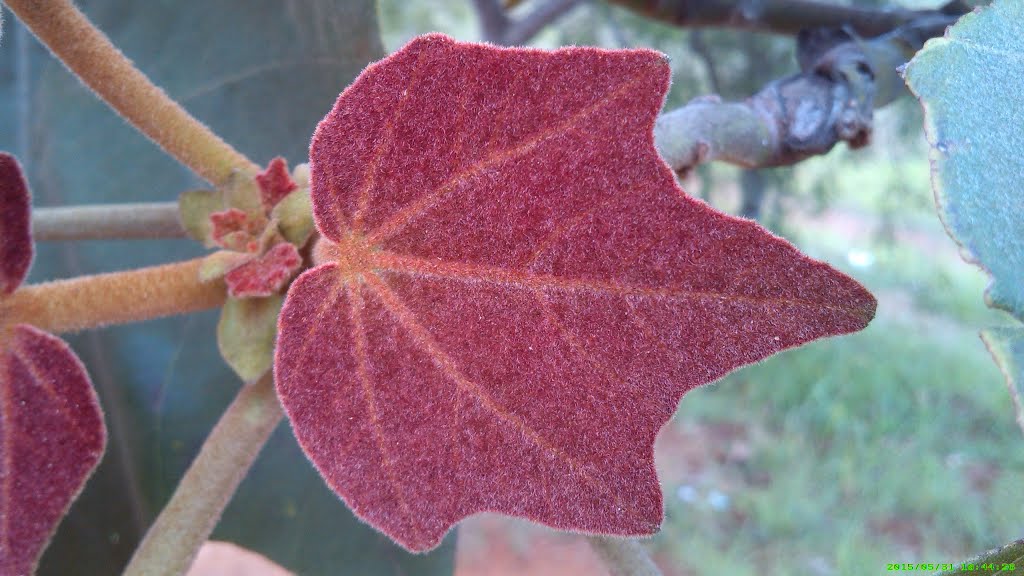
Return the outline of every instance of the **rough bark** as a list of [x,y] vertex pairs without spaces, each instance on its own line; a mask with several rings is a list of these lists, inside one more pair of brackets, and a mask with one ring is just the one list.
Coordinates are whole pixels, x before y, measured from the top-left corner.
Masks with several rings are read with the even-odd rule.
[[828,153],[838,142],[845,142],[852,148],[859,148],[870,143],[874,109],[889,103],[905,92],[899,69],[928,38],[942,34],[955,17],[928,15],[881,36],[865,40],[847,28],[820,28],[798,33],[797,56],[802,72],[769,83],[757,93],[742,102],[723,102],[717,95],[703,96],[660,116],[655,128],[656,145],[664,158],[677,172],[685,173],[702,162],[723,161],[750,168],[792,165],[810,156]]
[[803,29],[827,27],[847,27],[861,36],[874,37],[927,17],[959,16],[970,9],[958,0],[953,0],[938,10],[876,9],[846,6],[816,0],[608,0],[614,3],[667,23],[687,27],[728,27],[790,35],[794,35]]

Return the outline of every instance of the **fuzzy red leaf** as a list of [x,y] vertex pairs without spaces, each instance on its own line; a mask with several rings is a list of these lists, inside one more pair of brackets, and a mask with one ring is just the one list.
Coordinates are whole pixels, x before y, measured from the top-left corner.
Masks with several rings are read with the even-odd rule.
[[210,214],[211,235],[216,245],[227,249],[242,252],[256,252],[259,248],[259,242],[265,223],[237,208],[232,208]]
[[27,274],[33,254],[30,227],[30,199],[27,185],[19,165],[13,156],[0,152],[0,295],[12,293],[21,283]]
[[312,194],[317,225],[325,238],[315,252],[323,264],[301,275],[290,289],[280,320],[275,366],[278,390],[298,439],[328,484],[365,520],[414,552],[430,549],[458,520],[485,509],[529,518],[561,529],[627,535],[651,534],[662,520],[662,497],[653,462],[653,441],[685,392],[750,362],[819,337],[859,330],[874,316],[875,300],[859,284],[824,264],[810,260],[754,223],[721,214],[684,195],[653,146],[652,128],[669,83],[669,64],[657,52],[569,48],[552,52],[463,44],[439,35],[423,36],[362,73],[318,127],[311,146]]
[[18,325],[0,329],[0,576],[32,574],[43,549],[72,502],[99,461],[105,445],[106,433],[97,398],[82,364],[62,340],[28,325]]
[[283,157],[275,157],[270,163],[265,171],[255,177],[260,189],[262,203],[267,213],[292,191],[298,188],[297,184],[293,181],[287,169],[287,165]]
[[229,296],[236,298],[265,297],[279,292],[286,282],[292,278],[302,263],[301,257],[294,245],[286,242],[282,242],[274,246],[263,255],[253,259],[230,270],[224,277],[228,287]]

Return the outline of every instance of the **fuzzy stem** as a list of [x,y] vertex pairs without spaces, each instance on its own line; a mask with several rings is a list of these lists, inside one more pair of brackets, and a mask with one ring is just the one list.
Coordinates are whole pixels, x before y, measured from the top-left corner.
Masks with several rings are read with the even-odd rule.
[[27,323],[52,333],[70,332],[112,324],[134,322],[217,307],[226,299],[226,290],[222,281],[203,283],[199,281],[199,269],[202,258],[175,263],[122,272],[93,275],[26,286],[0,301],[0,317],[11,323]]
[[187,571],[201,546],[208,538],[239,484],[284,414],[275,394],[272,377],[269,372],[255,384],[244,386],[218,422],[178,486],[170,500],[148,532],[124,572],[124,576],[179,576]]
[[39,241],[53,241],[103,239],[137,239],[182,238],[187,235],[179,220],[179,210],[176,202],[161,203],[117,204],[45,208],[34,208],[32,215],[32,239]]
[[171,99],[141,72],[69,0],[5,0],[6,4],[63,63],[110,106],[167,152],[200,176],[216,185],[224,184],[235,169],[254,175],[260,168],[225,142]]
[[612,576],[661,576],[661,572],[651,559],[641,544],[635,540],[615,537],[592,536],[587,539],[602,559]]

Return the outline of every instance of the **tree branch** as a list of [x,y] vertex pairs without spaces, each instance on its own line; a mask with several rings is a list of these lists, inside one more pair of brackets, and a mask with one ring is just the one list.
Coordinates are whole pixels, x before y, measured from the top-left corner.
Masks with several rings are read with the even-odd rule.
[[581,0],[548,0],[518,21],[510,22],[505,31],[503,45],[521,45],[526,43],[545,27],[561,17],[580,4]]
[[707,72],[711,90],[715,93],[720,93],[722,84],[718,70],[711,55],[701,30],[694,30],[689,33],[689,47],[699,58],[703,63]]
[[705,96],[659,117],[655,126],[655,144],[665,160],[677,172],[684,173],[703,162],[719,160],[750,168],[791,165],[813,155],[825,154],[838,142],[847,142],[852,149],[869,144],[872,131],[873,109],[887,104],[905,92],[898,70],[929,37],[941,34],[955,16],[927,16],[871,40],[864,40],[843,29],[817,29],[799,34],[798,58],[803,72],[770,83],[744,102],[723,102],[716,96]]
[[509,19],[502,6],[500,0],[473,0],[473,4],[475,8],[481,29],[481,36],[483,40],[490,43],[499,45],[504,44],[504,38],[505,32],[509,24]]
[[236,169],[253,176],[261,169],[187,112],[147,78],[69,0],[4,0],[7,5],[30,30],[80,79],[124,118],[167,152],[197,174],[215,185],[223,185]]
[[579,4],[582,0],[548,0],[535,8],[532,12],[517,20],[510,18],[502,6],[500,0],[473,0],[481,28],[481,36],[485,41],[499,45],[521,45],[526,43],[545,27]]
[[53,241],[99,239],[137,239],[182,238],[187,236],[179,220],[177,203],[120,204],[45,208],[35,208],[32,213],[32,229],[33,239],[39,241]]
[[878,36],[924,17],[945,16],[959,16],[969,11],[968,7],[955,0],[938,10],[875,9],[847,6],[812,0],[608,0],[654,19],[683,27],[727,27],[790,35],[795,35],[802,29],[846,26],[865,38]]
[[283,411],[275,394],[272,375],[268,373],[255,384],[243,386],[236,398],[222,416],[176,489],[170,500],[149,530],[124,572],[124,576],[180,576],[188,570],[201,546],[209,537],[225,508],[271,434],[283,417]]

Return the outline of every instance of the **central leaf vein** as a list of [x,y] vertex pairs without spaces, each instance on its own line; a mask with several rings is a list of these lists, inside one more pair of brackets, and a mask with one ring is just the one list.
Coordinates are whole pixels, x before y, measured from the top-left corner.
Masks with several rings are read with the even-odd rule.
[[589,484],[610,496],[621,510],[635,517],[639,517],[625,501],[624,503],[607,483],[587,472],[583,463],[551,443],[519,416],[501,406],[479,385],[471,380],[462,373],[457,364],[436,340],[427,328],[420,323],[416,316],[389,287],[384,280],[373,274],[364,277],[367,286],[383,304],[399,324],[409,332],[413,340],[435,363],[448,378],[460,389],[472,395],[478,403],[507,425],[516,430],[537,447],[551,454],[568,466]]
[[825,303],[784,297],[751,296],[710,291],[692,290],[669,286],[665,287],[653,287],[637,286],[611,281],[565,277],[548,274],[537,274],[527,271],[502,268],[493,266],[427,259],[388,252],[379,252],[374,256],[373,267],[376,272],[388,272],[414,277],[439,278],[468,283],[486,283],[526,290],[547,290],[569,292],[580,292],[619,297],[635,297],[654,300],[702,300],[720,303],[738,303],[761,306],[768,305],[789,305],[843,313],[859,318],[864,314],[860,309],[837,306]]
[[433,190],[402,208],[377,228],[368,234],[368,242],[375,244],[380,243],[392,237],[464,183],[480,175],[493,166],[524,156],[545,142],[579,128],[587,117],[613,102],[618,98],[627,94],[646,78],[642,73],[606,94],[592,104],[578,111],[559,123],[539,133],[533,137],[507,150],[495,152],[456,174]]

